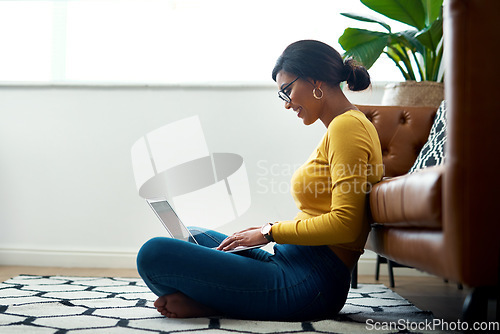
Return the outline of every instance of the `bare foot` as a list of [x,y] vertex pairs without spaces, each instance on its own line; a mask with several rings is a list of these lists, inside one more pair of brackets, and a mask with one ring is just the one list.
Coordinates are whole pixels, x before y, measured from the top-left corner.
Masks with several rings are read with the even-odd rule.
[[158,312],[164,316],[171,318],[188,318],[210,316],[217,314],[214,310],[192,299],[180,292],[176,293],[162,296],[157,299],[154,304]]
[[165,316],[167,311],[166,308],[167,299],[166,298],[167,296],[165,295],[160,297],[154,302],[154,305],[159,313],[160,313]]

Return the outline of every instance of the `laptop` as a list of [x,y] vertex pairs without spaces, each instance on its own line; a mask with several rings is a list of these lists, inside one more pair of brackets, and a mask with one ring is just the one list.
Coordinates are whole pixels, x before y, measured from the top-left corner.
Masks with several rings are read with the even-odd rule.
[[[194,243],[199,244],[194,236],[187,228],[183,223],[173,208],[170,204],[167,199],[145,199],[161,222],[167,231],[169,235],[173,238],[190,242],[194,241]],[[263,247],[265,245],[257,245],[255,246],[239,246],[233,249],[225,252],[237,252],[250,249]],[[215,250],[218,247],[214,247]]]

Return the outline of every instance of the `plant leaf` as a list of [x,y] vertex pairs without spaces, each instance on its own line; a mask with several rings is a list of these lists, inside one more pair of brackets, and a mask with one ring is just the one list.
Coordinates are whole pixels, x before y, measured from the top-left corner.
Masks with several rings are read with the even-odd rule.
[[385,52],[389,59],[390,59],[394,62],[396,66],[400,71],[405,79],[406,80],[411,80],[411,76],[408,73],[401,65],[401,57],[393,50],[395,49],[388,48]]
[[411,80],[416,80],[415,72],[411,63],[409,56],[409,54],[413,52],[401,44],[390,45],[387,49],[387,53],[391,59],[398,63],[402,63],[407,70],[403,70],[405,77],[407,77]]
[[421,0],[426,14],[426,23],[425,21],[426,26],[428,26],[439,17],[442,17],[442,10],[443,0]]
[[422,44],[416,37],[416,35],[420,32],[414,29],[409,29],[411,30],[406,30],[393,35],[398,36],[390,43],[392,44],[396,43],[400,43],[406,46],[410,49],[412,50],[416,50],[418,53],[422,54],[425,52],[425,48]]
[[432,50],[437,50],[438,45],[441,40],[443,36],[443,21],[440,19],[436,19],[431,26],[421,31],[415,36],[418,41],[428,48]]
[[376,32],[362,29],[352,28],[347,28],[339,39],[339,43],[346,52],[344,57],[351,56],[368,69],[369,69],[378,58],[391,40],[391,34],[380,32]]
[[424,6],[421,0],[360,0],[364,5],[377,12],[385,16],[390,18],[417,28],[419,30],[426,28],[426,15]]
[[339,13],[342,15],[346,17],[360,21],[372,23],[376,23],[381,25],[390,32],[391,32],[391,27],[387,24],[384,22],[379,20],[374,17],[368,16],[363,16],[351,13]]

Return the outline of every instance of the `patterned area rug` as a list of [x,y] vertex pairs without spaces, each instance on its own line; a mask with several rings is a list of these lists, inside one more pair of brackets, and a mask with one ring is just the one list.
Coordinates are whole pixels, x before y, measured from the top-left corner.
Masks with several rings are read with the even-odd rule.
[[[332,319],[310,322],[274,322],[252,321],[222,318],[168,319],[158,314],[152,304],[157,297],[150,292],[141,279],[132,278],[77,277],[55,276],[34,276],[22,275],[0,283],[0,333],[52,333],[56,334],[111,333],[292,333],[393,333],[397,332],[412,333],[425,333],[421,330],[412,331],[409,325],[432,321],[432,314],[418,309],[409,302],[383,285],[360,284],[357,289],[351,289],[345,306],[339,315]],[[389,327],[398,324],[397,328]]]

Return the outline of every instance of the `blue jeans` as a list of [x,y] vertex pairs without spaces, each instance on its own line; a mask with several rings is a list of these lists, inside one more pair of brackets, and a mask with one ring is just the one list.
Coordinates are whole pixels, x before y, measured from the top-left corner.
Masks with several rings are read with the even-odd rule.
[[196,228],[189,228],[200,245],[175,239],[162,237],[154,238],[145,243],[139,252],[137,259],[138,271],[149,288],[158,296],[168,295],[179,291],[193,299],[218,311],[221,315],[242,319],[275,320],[290,320],[301,321],[331,317],[340,311],[346,300],[350,282],[350,272],[341,260],[326,246],[275,245],[273,254],[260,249],[254,249],[233,253],[227,253],[213,249],[227,236],[214,231]]

